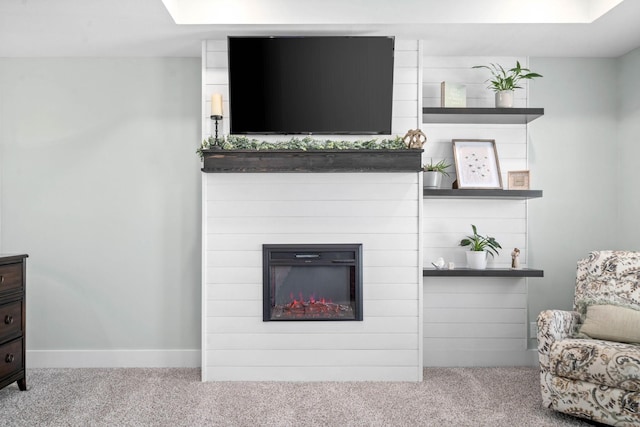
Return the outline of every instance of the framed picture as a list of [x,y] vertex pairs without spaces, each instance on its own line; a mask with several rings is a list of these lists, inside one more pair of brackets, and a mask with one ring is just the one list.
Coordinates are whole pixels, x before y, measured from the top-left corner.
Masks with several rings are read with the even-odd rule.
[[529,190],[530,180],[530,174],[528,170],[524,170],[520,171],[508,171],[508,190]]
[[461,189],[502,189],[502,182],[495,140],[487,140],[481,139],[477,140],[457,139],[453,139],[453,151],[457,177],[457,187]]

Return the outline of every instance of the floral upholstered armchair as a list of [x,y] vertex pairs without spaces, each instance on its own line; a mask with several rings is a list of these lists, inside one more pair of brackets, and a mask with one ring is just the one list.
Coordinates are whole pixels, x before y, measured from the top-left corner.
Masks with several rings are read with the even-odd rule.
[[578,262],[574,306],[574,311],[547,310],[540,313],[537,320],[537,332],[542,400],[546,407],[572,415],[615,426],[640,426],[640,252],[614,251],[596,251]]

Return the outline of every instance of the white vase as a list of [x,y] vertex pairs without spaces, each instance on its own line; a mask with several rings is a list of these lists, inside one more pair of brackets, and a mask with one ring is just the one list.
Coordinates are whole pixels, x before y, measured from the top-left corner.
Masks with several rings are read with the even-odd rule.
[[442,177],[442,173],[435,171],[423,171],[423,187],[433,189],[439,189],[441,184]]
[[467,264],[468,268],[473,269],[486,269],[487,263],[488,253],[485,251],[466,251],[467,260]]
[[495,104],[496,108],[512,108],[513,106],[514,90],[506,90],[504,91],[499,91],[495,93]]

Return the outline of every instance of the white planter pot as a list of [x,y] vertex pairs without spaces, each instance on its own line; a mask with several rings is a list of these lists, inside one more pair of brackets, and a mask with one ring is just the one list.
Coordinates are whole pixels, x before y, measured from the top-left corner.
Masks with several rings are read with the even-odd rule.
[[423,187],[433,189],[439,189],[441,184],[442,176],[441,172],[433,171],[423,171]]
[[466,251],[467,260],[467,264],[468,268],[475,269],[486,269],[487,264],[488,254],[486,251]]
[[495,93],[495,102],[496,108],[513,108],[514,91],[512,90],[510,91],[499,91]]

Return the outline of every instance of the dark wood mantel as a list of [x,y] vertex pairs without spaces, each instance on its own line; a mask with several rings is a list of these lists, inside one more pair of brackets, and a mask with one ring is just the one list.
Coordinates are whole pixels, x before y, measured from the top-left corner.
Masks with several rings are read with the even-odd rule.
[[421,170],[423,149],[392,150],[369,150],[365,149],[347,150],[311,150],[307,151],[297,150],[213,150],[203,150],[203,158],[204,166],[201,170],[206,173],[220,173],[249,172],[253,173],[276,172],[417,172]]

